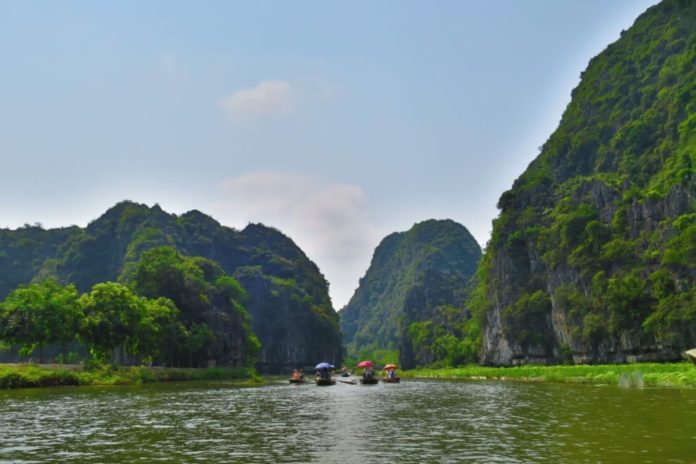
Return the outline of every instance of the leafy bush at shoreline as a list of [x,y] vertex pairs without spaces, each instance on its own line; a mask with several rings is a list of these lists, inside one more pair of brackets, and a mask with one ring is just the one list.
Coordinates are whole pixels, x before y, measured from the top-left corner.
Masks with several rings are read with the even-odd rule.
[[607,384],[620,386],[649,387],[696,387],[696,367],[686,362],[678,363],[648,363],[613,365],[538,366],[532,365],[513,367],[487,367],[475,365],[454,368],[432,369],[418,369],[402,372],[401,376],[407,378],[495,380],[538,381],[563,383]]
[[125,385],[162,382],[200,380],[220,380],[247,379],[258,381],[258,377],[254,369],[246,368],[153,368],[141,366],[135,367],[118,367],[110,365],[100,365],[88,370],[44,367],[29,364],[27,365],[0,365],[0,389],[14,388],[47,387],[89,385]]

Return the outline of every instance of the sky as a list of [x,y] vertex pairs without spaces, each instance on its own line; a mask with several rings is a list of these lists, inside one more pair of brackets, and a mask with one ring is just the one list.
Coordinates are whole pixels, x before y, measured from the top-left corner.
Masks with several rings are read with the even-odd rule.
[[555,128],[588,61],[617,39],[656,0],[316,1],[121,1],[117,2],[0,0],[0,229],[40,223],[46,228],[86,224],[125,198],[180,214],[195,208],[238,230],[250,222],[261,222],[285,232],[316,263],[329,282],[334,307],[339,310],[349,301],[382,238],[424,220],[450,218],[466,226],[483,248],[488,240],[499,197],[526,168]]

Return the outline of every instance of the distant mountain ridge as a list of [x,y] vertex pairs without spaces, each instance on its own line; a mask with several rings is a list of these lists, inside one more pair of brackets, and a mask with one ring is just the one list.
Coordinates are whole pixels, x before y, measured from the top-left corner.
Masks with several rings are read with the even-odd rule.
[[408,335],[411,324],[426,321],[441,321],[443,311],[453,311],[463,320],[469,319],[467,311],[463,304],[466,299],[468,282],[474,273],[482,251],[478,244],[465,227],[451,220],[429,220],[414,225],[408,232],[394,233],[384,238],[375,251],[370,266],[349,303],[340,311],[342,328],[350,355],[367,350],[400,350],[404,367],[411,367],[416,364],[433,362],[432,356],[420,352]]
[[338,316],[332,307],[328,292],[328,284],[316,265],[286,236],[274,229],[258,224],[251,224],[239,231],[221,225],[210,217],[196,210],[178,216],[164,212],[158,205],[151,207],[125,200],[111,208],[85,228],[73,227],[46,230],[34,225],[14,230],[0,229],[0,299],[19,285],[51,277],[62,283],[73,283],[82,292],[98,282],[119,280],[133,269],[143,251],[162,245],[172,246],[184,255],[204,257],[218,262],[225,272],[235,277],[246,288],[249,298],[246,306],[253,318],[253,329],[262,344],[259,367],[263,370],[280,371],[294,365],[308,365],[325,358],[340,363],[342,352]]

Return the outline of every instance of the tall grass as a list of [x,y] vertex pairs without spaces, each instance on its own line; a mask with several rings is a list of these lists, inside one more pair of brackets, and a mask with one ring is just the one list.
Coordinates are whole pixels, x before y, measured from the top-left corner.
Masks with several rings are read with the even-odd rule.
[[677,363],[647,363],[612,365],[601,365],[545,366],[531,365],[512,367],[487,367],[475,365],[453,368],[431,369],[425,368],[402,372],[402,377],[411,378],[456,379],[481,379],[554,382],[571,383],[604,384],[623,386],[650,387],[658,386],[663,387],[696,387],[696,366],[686,362]]
[[203,369],[183,368],[151,368],[142,366],[134,367],[119,367],[108,365],[95,366],[89,369],[70,369],[59,367],[43,367],[30,364],[25,365],[0,365],[0,388],[16,388],[91,385],[125,385],[160,382],[199,380],[220,380],[247,379],[258,382],[260,379],[253,368],[207,368]]

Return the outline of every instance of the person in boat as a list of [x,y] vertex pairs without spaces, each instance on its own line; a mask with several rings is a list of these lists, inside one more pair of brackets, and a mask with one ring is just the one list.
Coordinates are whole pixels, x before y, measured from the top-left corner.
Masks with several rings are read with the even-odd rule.
[[298,370],[299,374],[299,378],[300,380],[304,380],[304,373],[302,368],[299,368]]
[[371,379],[374,377],[374,373],[372,368],[370,367],[366,367],[363,373],[363,378],[367,379]]
[[396,374],[395,369],[389,369],[387,372],[388,379],[389,378],[396,378]]
[[292,375],[292,379],[295,380],[301,380],[301,374],[299,369],[293,369]]
[[323,368],[318,371],[317,372],[317,378],[321,380],[328,380],[330,379],[329,372],[327,368]]

